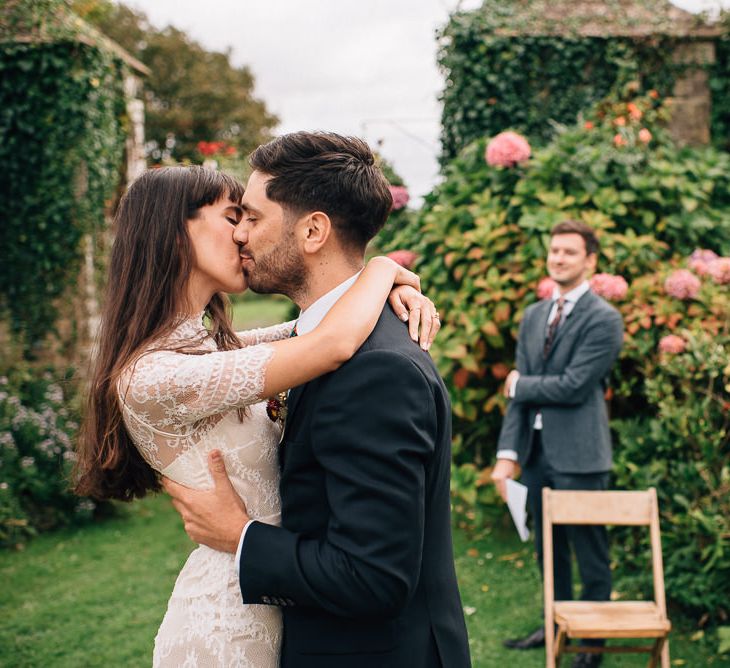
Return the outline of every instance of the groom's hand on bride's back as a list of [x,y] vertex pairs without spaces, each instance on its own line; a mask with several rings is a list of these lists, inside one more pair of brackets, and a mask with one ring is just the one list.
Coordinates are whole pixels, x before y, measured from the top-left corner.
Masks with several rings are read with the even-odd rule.
[[174,507],[182,517],[186,533],[195,542],[223,552],[236,553],[243,528],[249,520],[245,505],[234,489],[227,475],[223,458],[219,451],[215,450],[208,454],[208,463],[215,487],[210,490],[195,490],[179,484],[165,477],[162,478],[163,489],[171,496]]

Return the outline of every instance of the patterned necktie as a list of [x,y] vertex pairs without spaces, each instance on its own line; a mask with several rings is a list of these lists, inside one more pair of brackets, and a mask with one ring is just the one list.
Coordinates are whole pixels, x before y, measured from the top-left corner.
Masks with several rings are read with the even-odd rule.
[[557,309],[554,317],[549,324],[547,334],[544,343],[543,354],[544,358],[547,358],[555,338],[562,316],[565,303],[565,299],[561,296],[557,301]]

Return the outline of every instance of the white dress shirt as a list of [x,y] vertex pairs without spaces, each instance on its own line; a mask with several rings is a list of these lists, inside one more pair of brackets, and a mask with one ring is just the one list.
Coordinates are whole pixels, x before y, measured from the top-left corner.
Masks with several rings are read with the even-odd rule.
[[[557,329],[564,324],[565,320],[572,311],[578,301],[590,288],[589,282],[584,280],[580,285],[561,296],[562,297],[564,301],[562,317]],[[558,305],[558,299],[561,297],[559,288],[555,285],[552,296],[553,302],[545,326],[545,334],[546,336],[550,324],[557,313]],[[515,461],[519,460],[516,450],[504,449],[497,452],[497,459],[509,459]],[[541,412],[538,412],[533,427],[534,430],[542,430],[543,426]],[[510,399],[515,398],[517,391],[518,379],[511,384],[509,392]]]
[[[311,332],[317,327],[337,301],[354,283],[361,272],[357,272],[353,276],[341,283],[311,304],[308,308],[301,312],[295,326],[298,335],[303,335]],[[247,529],[254,520],[249,520],[244,527],[238,545],[235,562],[240,573],[240,560],[242,548]]]

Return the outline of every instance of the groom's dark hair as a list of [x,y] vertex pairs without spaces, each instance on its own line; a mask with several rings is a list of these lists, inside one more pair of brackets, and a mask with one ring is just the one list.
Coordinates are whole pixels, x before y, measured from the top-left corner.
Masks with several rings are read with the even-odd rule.
[[250,164],[254,169],[271,176],[266,188],[268,198],[278,203],[289,213],[298,217],[312,211],[321,211],[329,216],[339,240],[344,247],[363,252],[368,243],[383,226],[391,210],[392,200],[387,180],[377,164],[370,148],[363,140],[327,132],[306,132],[302,131],[283,135],[257,148],[250,157]]

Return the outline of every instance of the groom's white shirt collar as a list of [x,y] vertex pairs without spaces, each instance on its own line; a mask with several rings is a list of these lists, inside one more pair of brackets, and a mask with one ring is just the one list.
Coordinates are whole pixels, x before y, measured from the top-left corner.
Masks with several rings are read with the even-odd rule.
[[339,298],[352,286],[361,272],[358,272],[337,286],[315,301],[306,309],[301,312],[296,325],[297,335],[303,335],[309,333],[316,328]]

